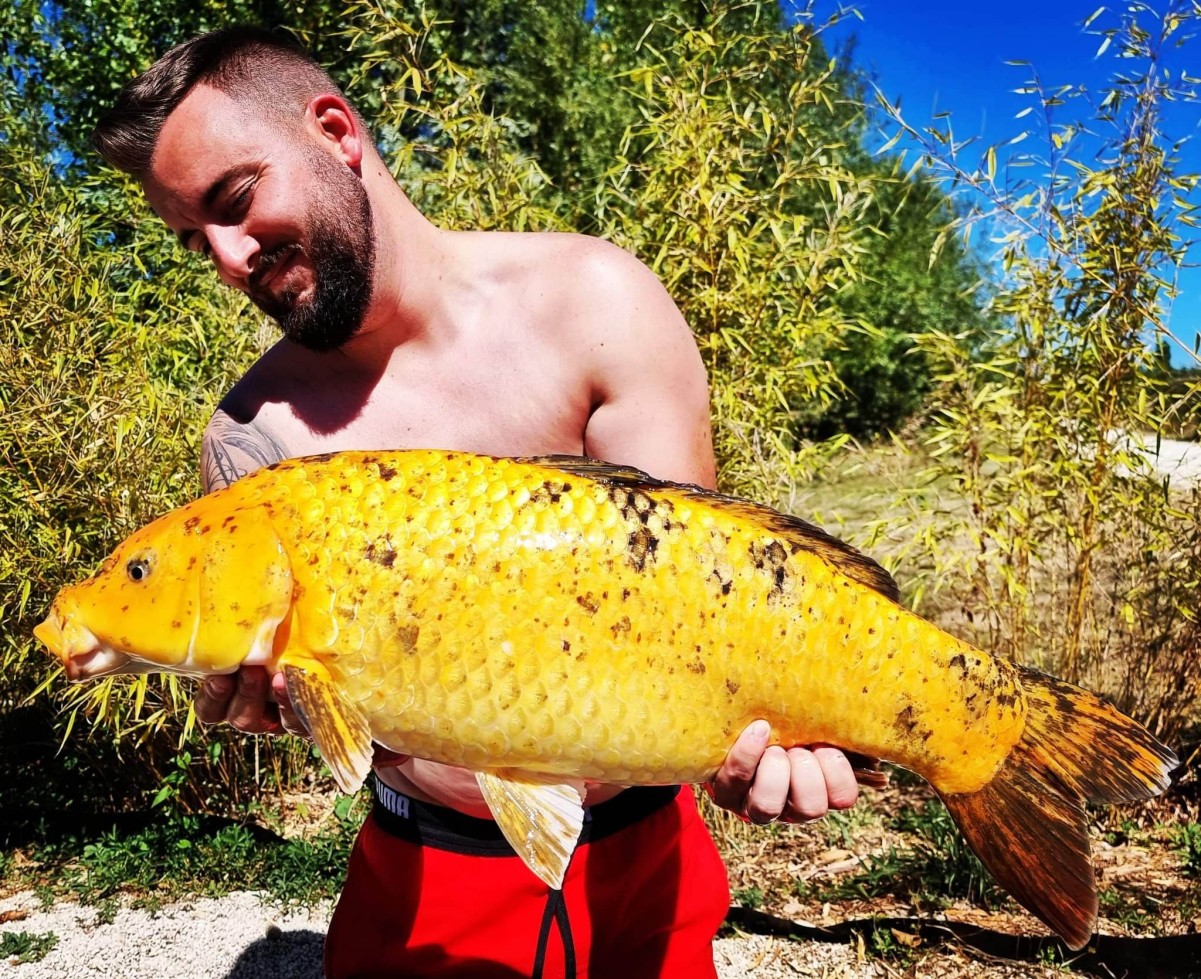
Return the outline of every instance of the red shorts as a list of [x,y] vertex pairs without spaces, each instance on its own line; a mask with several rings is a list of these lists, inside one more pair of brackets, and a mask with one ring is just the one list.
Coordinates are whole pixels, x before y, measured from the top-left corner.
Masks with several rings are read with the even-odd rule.
[[376,805],[356,840],[343,890],[330,925],[325,947],[326,979],[389,979],[455,976],[464,979],[610,979],[704,979],[716,976],[711,943],[729,907],[726,870],[698,813],[692,790],[673,787],[632,789],[591,809],[561,892],[549,890],[513,853],[494,823],[411,800],[376,782]]

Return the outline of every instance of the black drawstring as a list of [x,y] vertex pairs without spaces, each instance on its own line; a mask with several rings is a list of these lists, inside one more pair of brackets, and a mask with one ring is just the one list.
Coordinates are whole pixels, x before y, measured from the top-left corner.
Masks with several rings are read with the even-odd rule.
[[564,979],[576,979],[576,960],[566,906],[562,891],[557,889],[549,891],[540,928],[532,975],[532,979],[542,979],[552,920],[557,924],[564,950]]

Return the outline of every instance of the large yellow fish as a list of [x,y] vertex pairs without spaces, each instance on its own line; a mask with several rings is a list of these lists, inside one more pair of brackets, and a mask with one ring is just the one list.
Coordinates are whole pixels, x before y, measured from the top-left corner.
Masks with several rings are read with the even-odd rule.
[[123,672],[222,673],[252,662],[285,674],[288,691],[343,790],[355,791],[369,773],[374,745],[474,770],[499,827],[533,870],[558,887],[579,835],[583,780],[627,785],[701,782],[713,776],[741,729],[758,717],[771,722],[773,744],[826,743],[894,762],[925,777],[939,793],[976,853],[1002,885],[1076,948],[1088,942],[1098,907],[1083,804],[1141,800],[1166,789],[1176,758],[1141,727],[1089,692],[987,655],[904,609],[889,574],[855,550],[796,518],[740,500],[653,479],[641,472],[576,457],[506,459],[437,451],[339,453],[283,462],[161,517],[126,540],[90,579],[62,591],[36,633],[75,680]]

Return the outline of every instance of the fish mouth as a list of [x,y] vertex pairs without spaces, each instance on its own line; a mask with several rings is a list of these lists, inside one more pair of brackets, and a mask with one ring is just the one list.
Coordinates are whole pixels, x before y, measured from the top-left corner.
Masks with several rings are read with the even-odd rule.
[[79,682],[123,671],[129,662],[131,657],[104,644],[83,625],[63,618],[57,611],[52,611],[43,622],[34,628],[34,634],[61,663],[69,681]]

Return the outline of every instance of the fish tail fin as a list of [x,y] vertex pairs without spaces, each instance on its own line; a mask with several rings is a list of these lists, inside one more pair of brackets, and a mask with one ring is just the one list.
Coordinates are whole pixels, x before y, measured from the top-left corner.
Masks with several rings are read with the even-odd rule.
[[1170,785],[1170,772],[1179,764],[1174,754],[1140,725],[1092,693],[1029,668],[1019,667],[1027,707],[1025,732],[992,780],[976,793],[941,796],[956,823],[980,860],[1009,893],[1062,937],[1072,949],[1082,948],[1093,934],[1098,906],[1097,886],[1091,861],[1085,803],[1104,804],[1142,800],[1158,795]]

